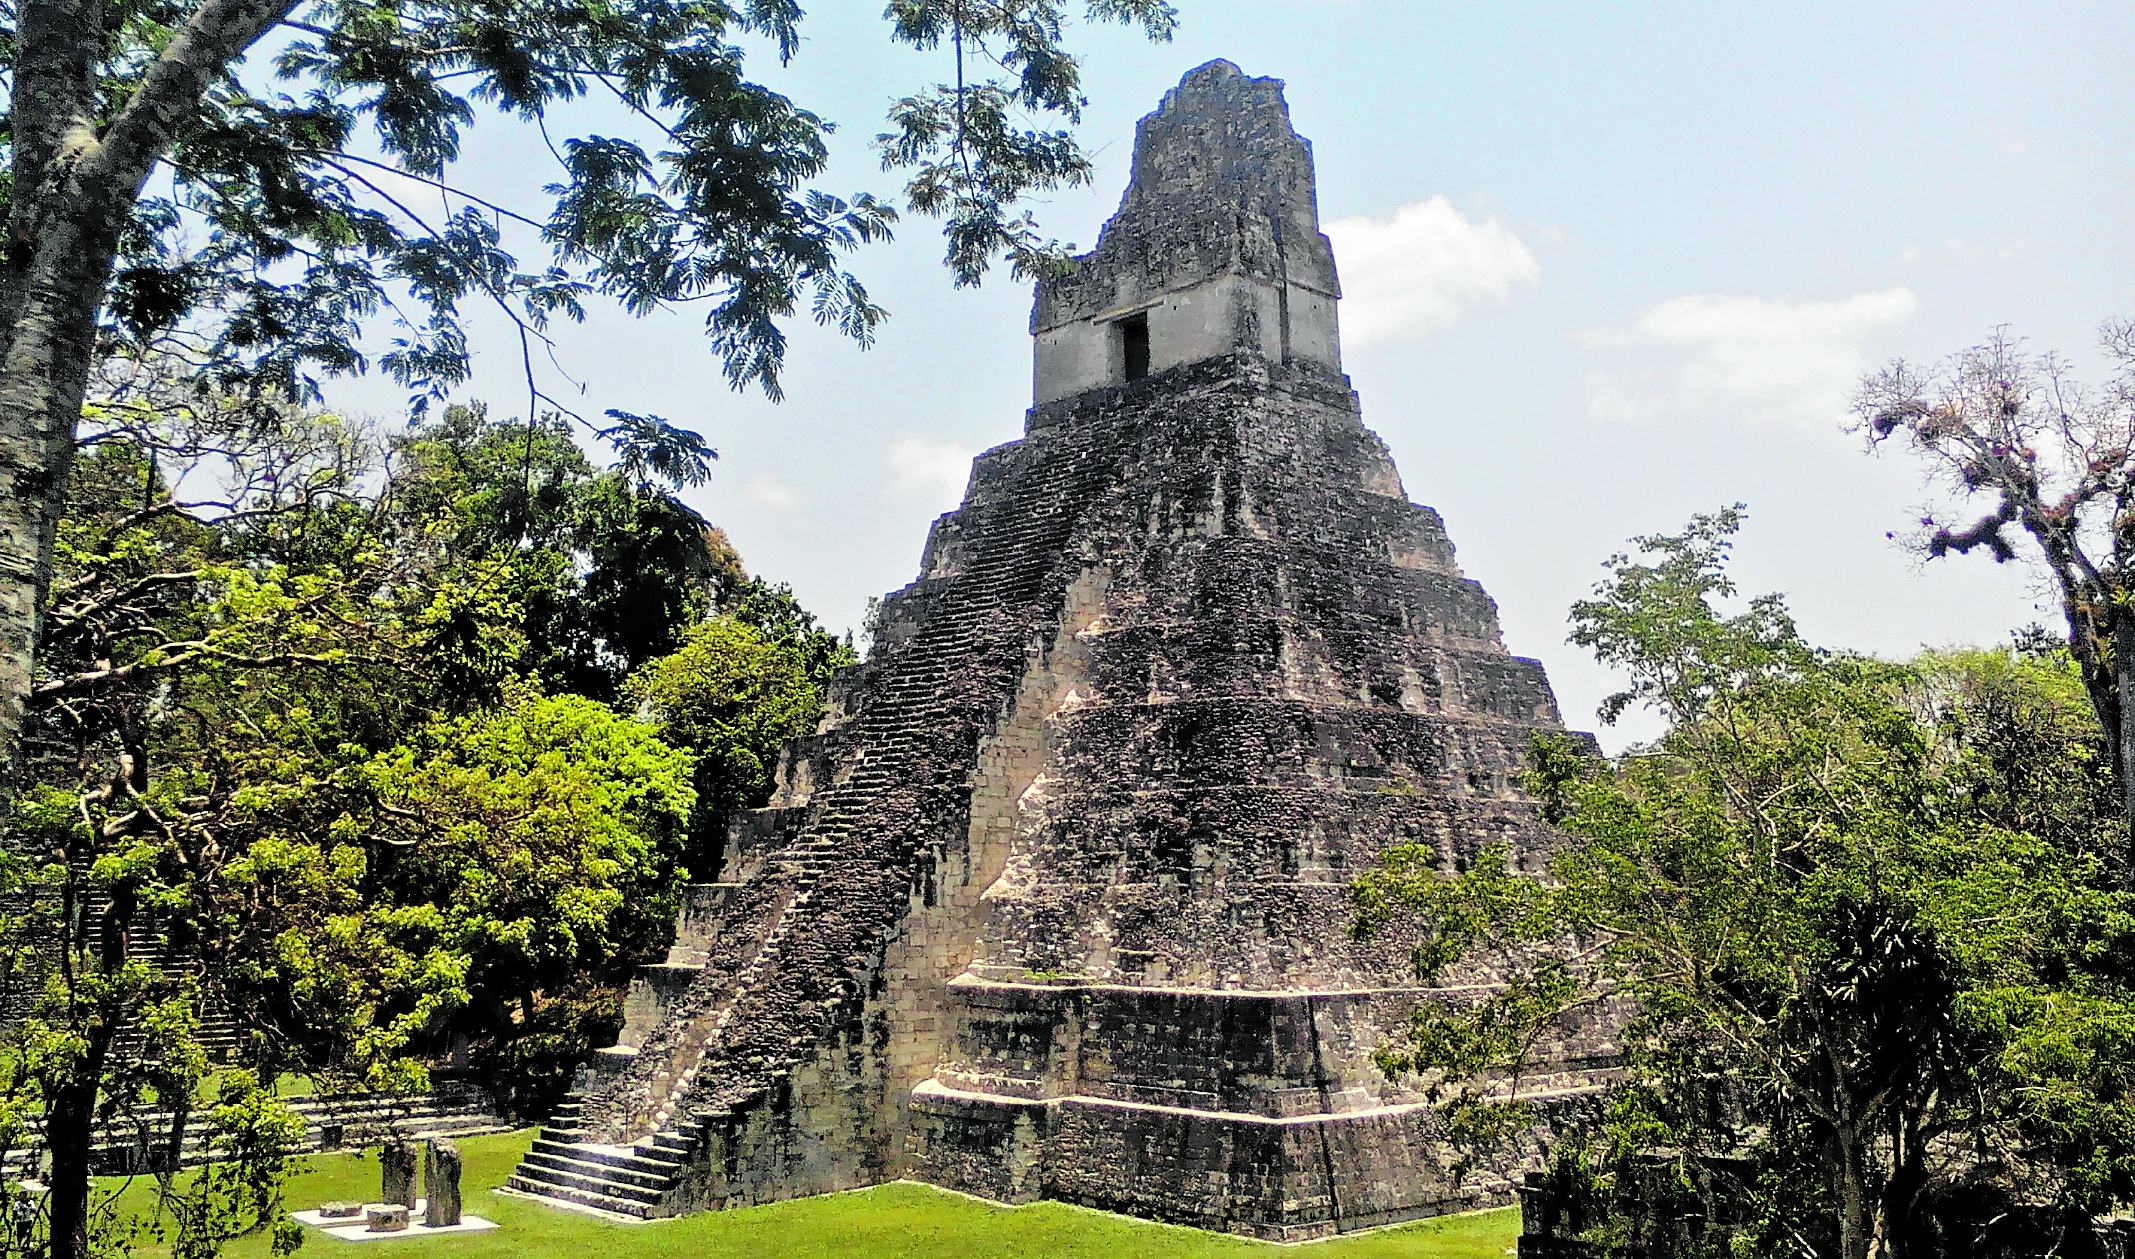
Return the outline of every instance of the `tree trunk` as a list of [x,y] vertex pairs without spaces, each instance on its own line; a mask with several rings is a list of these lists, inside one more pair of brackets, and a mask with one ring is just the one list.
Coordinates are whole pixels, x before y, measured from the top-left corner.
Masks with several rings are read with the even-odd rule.
[[52,575],[53,543],[75,450],[74,433],[94,352],[96,312],[112,266],[122,208],[98,223],[49,222],[39,239],[0,373],[0,757],[0,808],[4,808],[19,787],[24,753],[22,738],[43,606]]
[[[122,231],[152,169],[199,112],[204,91],[293,6],[295,0],[201,0],[123,94],[115,117],[98,95],[106,16],[103,0],[22,0],[12,67],[12,178],[0,270],[0,818],[5,818],[23,781],[25,722],[44,603],[52,576],[54,538],[75,453],[75,431],[96,350],[97,317],[110,280]],[[89,1052],[65,1081],[50,1081],[46,1119],[53,1183],[49,1194],[50,1259],[88,1259],[89,1143],[115,1025],[109,1008],[89,1013]],[[107,941],[105,962],[124,962],[123,932],[114,952]]]
[[90,1149],[94,1134],[94,1115],[103,1055],[101,1051],[93,1053],[94,1069],[85,1069],[85,1075],[53,1093],[46,1118],[46,1135],[50,1153],[51,1172],[48,1197],[49,1259],[87,1259],[89,1252],[88,1223],[90,1188]]
[[2128,703],[2128,697],[2135,696],[2135,609],[2115,608],[2113,643],[2114,651],[2113,670],[2117,703],[2118,729],[2108,728],[2106,734],[2116,753],[2114,758],[2123,805],[2126,840],[2122,856],[2121,885],[2124,890],[2135,891],[2135,704]]
[[[81,1009],[78,987],[73,1014],[87,1041],[87,1050],[69,1078],[52,1088],[47,1115],[46,1139],[52,1160],[48,1209],[50,1234],[49,1259],[89,1259],[90,1151],[95,1135],[96,1109],[111,1049],[127,1010],[103,991],[89,1009]],[[61,946],[72,950],[93,945],[99,971],[108,979],[115,979],[126,963],[129,947],[129,927],[137,906],[131,887],[113,887],[109,904],[99,921],[85,922],[80,936],[63,932]]]
[[102,0],[26,0],[22,5],[12,99],[13,176],[0,289],[0,813],[20,786],[24,718],[44,600],[51,576],[53,537],[74,453],[74,432],[95,351],[96,318],[112,274],[119,236],[149,174],[200,109],[203,92],[294,5],[295,0],[202,0],[137,78],[116,117],[106,121],[98,90],[105,12]]
[[1841,1125],[1833,1130],[1839,1165],[1834,1170],[1838,1181],[1840,1250],[1841,1259],[1868,1259],[1872,1233],[1868,1208],[1863,1137],[1859,1131]]
[[1889,1175],[1883,1191],[1880,1212],[1882,1254],[1890,1259],[1906,1259],[1927,1244],[1933,1221],[1922,1218],[1921,1209],[1929,1181],[1926,1159],[1926,1142],[1920,1132],[1917,1114],[1895,1106],[1890,1127]]

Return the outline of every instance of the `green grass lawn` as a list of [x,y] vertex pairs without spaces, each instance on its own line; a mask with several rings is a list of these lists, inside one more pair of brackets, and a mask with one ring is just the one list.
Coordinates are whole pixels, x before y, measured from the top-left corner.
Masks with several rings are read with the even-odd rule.
[[[467,1211],[498,1221],[502,1228],[488,1233],[348,1243],[308,1229],[303,1254],[319,1259],[419,1259],[424,1256],[583,1259],[920,1259],[1044,1256],[1048,1259],[1197,1259],[1275,1253],[1265,1243],[1141,1221],[1050,1202],[1006,1208],[907,1182],[753,1208],[637,1224],[618,1224],[488,1192],[504,1180],[533,1140],[532,1129],[515,1133],[462,1139]],[[1314,1259],[1497,1259],[1513,1250],[1519,1224],[1515,1209],[1448,1217],[1310,1245],[1302,1251]],[[315,1155],[290,1185],[291,1209],[308,1209],[327,1199],[373,1199],[379,1186],[377,1160],[348,1154]],[[264,1240],[252,1237],[230,1247],[231,1259],[265,1256]],[[127,1193],[147,1206],[147,1186],[136,1184]]]

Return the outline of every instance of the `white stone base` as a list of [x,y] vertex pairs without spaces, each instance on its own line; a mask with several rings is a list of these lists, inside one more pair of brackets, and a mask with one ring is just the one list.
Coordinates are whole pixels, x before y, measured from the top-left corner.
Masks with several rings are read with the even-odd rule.
[[421,1217],[428,1202],[419,1198],[415,1207],[410,1209],[410,1225],[402,1231],[370,1232],[362,1214],[352,1217],[324,1217],[316,1210],[293,1212],[292,1217],[300,1223],[319,1229],[326,1235],[348,1241],[362,1242],[489,1231],[501,1226],[495,1222],[479,1216],[463,1213],[459,1225],[431,1227],[421,1223]]

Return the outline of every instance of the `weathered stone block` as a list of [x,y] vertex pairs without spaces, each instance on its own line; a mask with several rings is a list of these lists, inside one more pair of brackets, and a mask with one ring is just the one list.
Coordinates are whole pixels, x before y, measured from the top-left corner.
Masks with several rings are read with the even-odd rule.
[[384,1143],[380,1148],[381,1178],[380,1202],[412,1208],[417,1200],[416,1176],[418,1153],[413,1145],[401,1138],[395,1137]]
[[434,1137],[428,1142],[424,1181],[424,1189],[427,1200],[424,1223],[430,1227],[450,1227],[460,1224],[462,1212],[461,1183],[462,1161],[460,1153],[453,1141]]

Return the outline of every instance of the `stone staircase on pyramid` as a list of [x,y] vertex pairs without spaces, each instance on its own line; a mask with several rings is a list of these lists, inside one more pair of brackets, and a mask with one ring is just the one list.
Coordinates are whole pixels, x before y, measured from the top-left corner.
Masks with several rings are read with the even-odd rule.
[[[605,1093],[633,1069],[647,1082],[634,1111],[588,1114],[588,1088],[572,1091],[504,1190],[637,1219],[669,1213],[682,1170],[703,1151],[708,1131],[782,1082],[821,1032],[826,1012],[851,995],[855,975],[876,951],[902,905],[920,825],[886,831],[878,825],[882,795],[926,779],[957,759],[940,755],[941,745],[973,742],[998,710],[1014,674],[1004,667],[986,688],[981,628],[1043,599],[1080,496],[1086,459],[1046,460],[1019,500],[1021,518],[996,533],[960,572],[921,582],[896,600],[927,605],[914,633],[840,679],[839,691],[862,702],[828,753],[845,768],[801,810],[770,808],[756,823],[765,833],[791,838],[767,851],[748,881],[689,889],[700,908],[683,912],[684,930],[665,965],[650,967],[638,990],[672,995],[641,1013],[595,1079]],[[630,1044],[660,1018],[709,988],[714,997],[657,1044]],[[689,923],[717,920],[718,938],[690,934]],[[968,788],[953,780],[932,783],[935,793],[955,797]],[[752,1021],[768,1004],[778,1013],[767,1025]],[[856,865],[873,878],[853,880]]]

